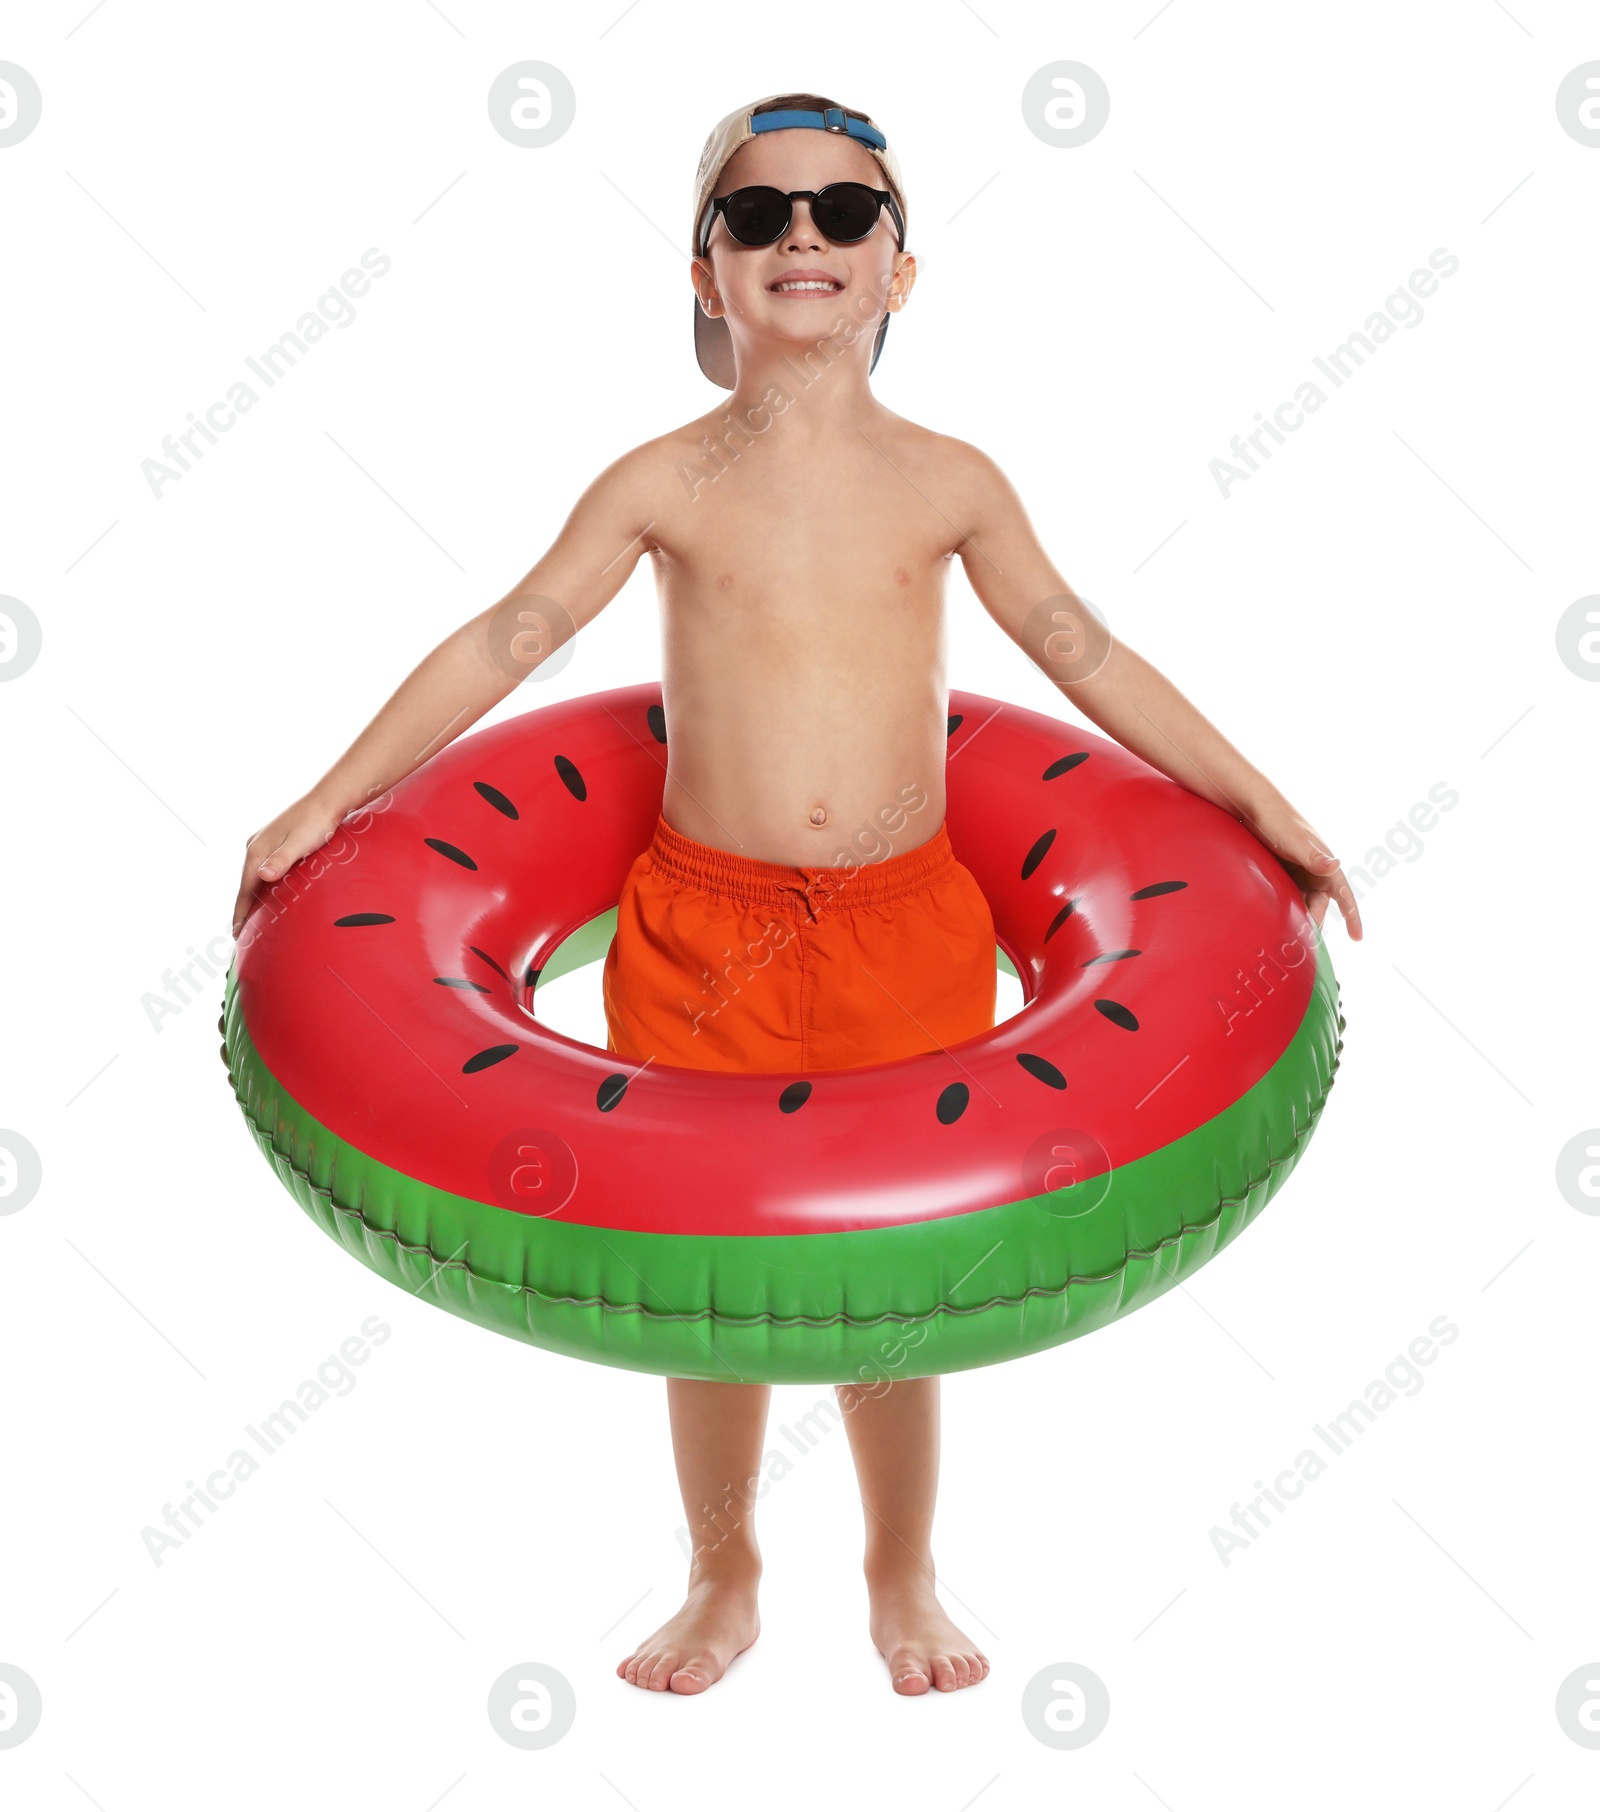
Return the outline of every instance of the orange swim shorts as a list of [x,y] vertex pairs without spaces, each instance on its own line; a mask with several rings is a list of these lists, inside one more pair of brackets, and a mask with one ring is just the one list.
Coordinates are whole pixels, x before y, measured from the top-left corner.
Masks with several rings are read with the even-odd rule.
[[604,960],[603,987],[610,1050],[631,1059],[682,1067],[751,1072],[847,1068],[898,1059],[974,1037],[994,1024],[997,967],[995,931],[990,909],[972,874],[953,854],[945,824],[914,850],[859,864],[803,867],[748,858],[689,838],[659,816],[654,836],[627,873],[619,901],[616,933]]

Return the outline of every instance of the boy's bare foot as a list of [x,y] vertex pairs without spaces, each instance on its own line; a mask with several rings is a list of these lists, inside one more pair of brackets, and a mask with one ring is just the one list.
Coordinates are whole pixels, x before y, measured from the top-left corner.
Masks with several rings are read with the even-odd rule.
[[888,1664],[895,1692],[905,1695],[918,1695],[931,1690],[951,1691],[980,1682],[990,1671],[990,1661],[944,1612],[926,1571],[868,1579],[871,1609],[869,1633]]
[[642,1642],[615,1670],[619,1676],[643,1689],[691,1694],[703,1691],[721,1678],[732,1659],[755,1641],[760,1629],[757,1601],[759,1569],[742,1569],[692,1576],[686,1600],[678,1612]]

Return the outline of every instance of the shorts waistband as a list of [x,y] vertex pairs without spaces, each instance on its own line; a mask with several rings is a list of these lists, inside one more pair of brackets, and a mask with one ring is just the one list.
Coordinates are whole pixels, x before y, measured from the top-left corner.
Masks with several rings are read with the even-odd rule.
[[683,884],[719,893],[750,905],[791,905],[804,898],[814,918],[819,907],[887,902],[923,886],[954,868],[956,861],[944,820],[931,838],[911,850],[872,861],[814,866],[791,865],[747,857],[700,842],[673,828],[660,814],[648,853],[655,868]]

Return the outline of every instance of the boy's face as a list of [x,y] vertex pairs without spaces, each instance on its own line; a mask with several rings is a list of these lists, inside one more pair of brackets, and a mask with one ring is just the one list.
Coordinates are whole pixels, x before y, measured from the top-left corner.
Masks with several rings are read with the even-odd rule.
[[[693,260],[692,278],[708,314],[726,314],[737,349],[753,340],[799,346],[815,344],[848,318],[868,346],[886,305],[897,312],[915,279],[915,258],[899,252],[893,220],[885,206],[870,237],[852,244],[834,245],[816,229],[807,201],[793,201],[789,229],[770,246],[743,246],[729,234],[722,214],[716,214],[706,258]],[[832,181],[856,181],[880,191],[889,188],[885,173],[869,152],[847,136],[803,127],[762,133],[739,148],[720,174],[713,193],[723,197],[742,187],[761,184],[786,192],[819,190]],[[786,290],[781,285],[797,273],[830,279],[835,288]]]

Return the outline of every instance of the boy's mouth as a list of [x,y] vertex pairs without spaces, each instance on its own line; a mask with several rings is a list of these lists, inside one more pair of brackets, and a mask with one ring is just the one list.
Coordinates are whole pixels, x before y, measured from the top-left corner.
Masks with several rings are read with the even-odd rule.
[[786,273],[767,285],[768,292],[777,295],[809,296],[838,294],[845,285],[825,271],[814,269],[797,269]]

